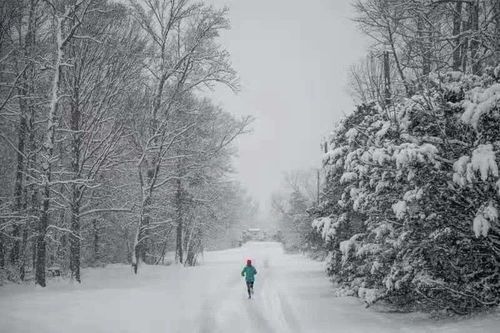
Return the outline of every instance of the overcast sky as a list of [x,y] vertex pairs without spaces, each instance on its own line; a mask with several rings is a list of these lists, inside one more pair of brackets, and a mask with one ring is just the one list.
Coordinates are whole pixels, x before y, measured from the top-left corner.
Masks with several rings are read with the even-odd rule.
[[252,133],[238,140],[239,156],[235,161],[237,176],[266,213],[271,193],[279,189],[284,171],[315,167],[320,167],[321,155],[320,144],[331,130],[335,121],[345,113],[349,113],[353,106],[346,88],[349,66],[364,56],[367,42],[350,19],[355,15],[348,0],[211,0],[218,7],[227,5],[230,10],[231,30],[222,34],[221,43],[231,54],[232,61],[241,78],[242,90],[235,96],[229,90],[216,91],[215,101],[234,114],[255,116]]

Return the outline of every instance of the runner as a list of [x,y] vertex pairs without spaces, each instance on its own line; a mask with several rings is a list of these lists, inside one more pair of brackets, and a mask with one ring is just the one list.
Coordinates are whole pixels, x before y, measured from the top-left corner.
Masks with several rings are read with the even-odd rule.
[[247,287],[248,295],[249,300],[254,291],[253,290],[254,283],[255,279],[255,275],[257,274],[257,270],[255,268],[252,264],[251,259],[247,260],[247,264],[243,269],[241,273],[241,275],[245,277]]

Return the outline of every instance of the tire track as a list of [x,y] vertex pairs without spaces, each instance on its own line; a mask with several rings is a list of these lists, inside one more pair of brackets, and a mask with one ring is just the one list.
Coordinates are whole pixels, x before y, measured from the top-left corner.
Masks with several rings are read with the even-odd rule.
[[284,292],[280,286],[280,280],[276,278],[275,268],[271,268],[267,270],[266,283],[266,287],[264,291],[266,296],[266,306],[269,310],[268,312],[274,315],[275,317],[273,321],[275,324],[275,332],[287,332],[300,333],[301,331],[300,326],[292,309],[288,302]]
[[225,297],[221,295],[230,295],[232,289],[238,284],[239,278],[237,275],[231,275],[225,283],[221,283],[221,290],[219,292],[215,292],[208,296],[210,297],[204,301],[202,308],[202,312],[200,323],[200,333],[205,333],[220,332],[217,326],[216,317],[216,311],[223,307],[225,301]]

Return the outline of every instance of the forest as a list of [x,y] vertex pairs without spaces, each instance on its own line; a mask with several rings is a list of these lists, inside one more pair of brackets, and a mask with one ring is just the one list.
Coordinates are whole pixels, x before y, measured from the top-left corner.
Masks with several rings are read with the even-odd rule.
[[[441,315],[464,315],[499,310],[500,294],[500,0],[352,0],[353,21],[371,44],[363,58],[350,67],[347,88],[356,106],[341,118],[317,147],[322,156],[321,165],[305,170],[287,166],[282,189],[272,194],[270,202],[283,248],[278,244],[250,245],[235,249],[242,231],[259,218],[259,206],[234,176],[238,139],[252,131],[253,116],[238,116],[218,105],[214,98],[215,89],[241,90],[241,81],[219,36],[230,29],[228,9],[190,0],[2,0],[0,10],[0,283],[34,284],[45,288],[56,273],[83,284],[82,270],[114,264],[127,264],[131,274],[176,263],[195,269],[206,250],[234,249],[207,255],[220,266],[229,276],[240,257],[254,251],[264,262],[259,280],[280,260],[289,266],[278,266],[267,287],[268,305],[280,304],[275,313],[293,319],[280,284],[303,285],[312,292],[316,263],[288,255],[302,252],[326,264],[326,278],[331,279],[336,296],[356,296],[368,307],[382,304],[388,312],[423,312]],[[228,308],[237,308],[241,302],[233,299],[233,278],[221,284],[216,276],[213,285],[227,287]],[[250,320],[260,314],[243,308],[238,315]],[[205,280],[196,285],[200,292],[213,293]],[[266,328],[268,313],[250,327]],[[278,280],[280,270],[295,282]],[[183,281],[174,273],[167,277],[176,283]]]
[[206,248],[228,247],[239,232],[239,223],[256,212],[254,205],[242,186],[232,178],[232,158],[236,152],[234,142],[237,137],[250,131],[251,117],[237,118],[213,103],[210,96],[215,86],[224,86],[233,91],[239,90],[239,78],[231,65],[228,52],[216,41],[220,33],[229,28],[227,10],[185,0],[120,2],[99,0],[5,0],[0,3],[0,184],[0,281],[32,281],[43,287],[47,282],[47,271],[69,274],[76,281],[81,282],[81,268],[109,263],[130,263],[136,273],[141,263],[152,264],[166,263],[166,253],[175,252],[175,261],[195,266],[199,254]]

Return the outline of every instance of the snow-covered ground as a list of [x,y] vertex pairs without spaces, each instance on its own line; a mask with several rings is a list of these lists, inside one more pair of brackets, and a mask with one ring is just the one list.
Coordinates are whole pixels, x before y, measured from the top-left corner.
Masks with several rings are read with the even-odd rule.
[[[253,332],[364,332],[500,332],[500,314],[496,313],[462,320],[432,321],[424,315],[384,313],[365,308],[357,299],[350,297],[335,297],[330,283],[325,276],[322,264],[298,255],[285,255],[278,243],[247,243],[242,248],[206,253],[202,265],[190,268],[176,266],[162,267],[141,267],[138,275],[134,276],[127,265],[112,265],[102,269],[84,269],[82,285],[71,284],[67,281],[49,281],[49,286],[44,289],[31,286],[11,285],[0,287],[0,332],[107,332]],[[255,287],[255,297],[251,300],[247,299],[245,285],[240,273],[247,258],[252,259],[258,271]]]

